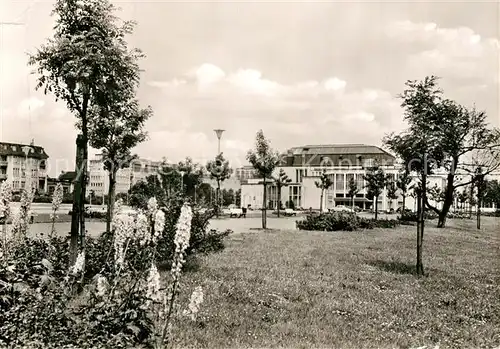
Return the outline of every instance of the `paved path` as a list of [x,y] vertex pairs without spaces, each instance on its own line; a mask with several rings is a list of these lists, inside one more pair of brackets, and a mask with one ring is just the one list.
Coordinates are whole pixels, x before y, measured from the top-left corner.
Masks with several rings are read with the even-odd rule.
[[[247,232],[253,229],[261,228],[261,217],[250,217],[246,218],[230,218],[214,219],[210,221],[209,229],[225,230],[230,229],[237,233]],[[296,228],[295,221],[301,218],[292,217],[280,218],[268,217],[267,222],[267,227],[270,229],[285,229],[287,230]],[[105,222],[99,221],[86,221],[86,228],[90,236],[96,236],[105,230]],[[51,223],[35,223],[30,225],[30,233],[39,233],[48,234],[51,229]],[[61,222],[55,224],[56,231],[60,235],[65,235],[69,233],[70,229],[70,222]]]

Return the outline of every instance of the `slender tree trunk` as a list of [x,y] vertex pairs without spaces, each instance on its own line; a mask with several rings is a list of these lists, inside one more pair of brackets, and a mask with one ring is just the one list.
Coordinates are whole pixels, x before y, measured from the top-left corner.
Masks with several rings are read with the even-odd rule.
[[477,193],[477,208],[476,212],[477,222],[477,229],[479,230],[481,227],[481,214],[482,194],[482,178],[479,178],[477,184],[478,188]]
[[401,213],[403,214],[405,210],[405,202],[406,196],[404,193],[402,196],[402,206]]
[[445,197],[442,208],[441,209],[438,214],[439,218],[438,219],[438,228],[444,228],[446,223],[446,219],[451,207],[453,203],[454,183],[454,175],[452,174],[448,174],[447,183],[445,191]]
[[108,195],[107,210],[106,231],[108,234],[111,230],[111,223],[113,218],[114,212],[113,212],[115,204],[116,194],[115,196],[116,180],[116,171],[113,169],[108,173],[109,181]]
[[217,178],[217,184],[216,201],[216,217],[219,218],[220,212],[220,182]]
[[352,196],[351,199],[351,207],[353,211],[354,209],[354,196]]
[[378,218],[378,196],[376,196],[374,197],[375,201],[375,220],[379,219]]
[[267,186],[266,179],[264,176],[264,181],[263,186],[264,190],[263,195],[262,217],[262,227],[263,229],[267,229],[267,209],[266,211],[267,205]]
[[427,176],[425,172],[422,173],[422,191],[420,195],[421,197],[419,201],[420,211],[418,220],[420,221],[420,230],[417,224],[417,262],[416,267],[417,275],[422,276],[424,275],[423,258],[422,259],[423,251],[423,240],[425,228],[425,203],[427,202],[426,193],[426,182]]
[[422,195],[420,192],[417,197],[417,250],[416,271],[417,275],[419,275],[423,274],[422,249],[421,231],[422,229],[422,220],[423,212]]
[[476,215],[477,217],[477,229],[479,230],[481,227],[481,209],[480,207],[481,203],[479,197],[478,199],[478,203]]
[[82,168],[83,170],[83,150],[84,146],[83,139],[82,135],[78,135],[76,141],[76,175],[74,181],[73,197],[72,212],[71,231],[70,236],[70,264],[74,264],[76,260],[78,252],[79,232],[80,224],[81,196],[81,178],[83,175]]
[[469,208],[469,219],[473,218],[472,217],[472,202],[474,190],[474,187],[472,183],[471,185],[470,193]]
[[277,192],[278,196],[277,205],[278,205],[277,210],[277,215],[278,219],[280,217],[281,201],[281,186],[277,186]]
[[320,198],[320,213],[324,212],[323,211],[323,199],[324,191],[322,188]]
[[83,252],[85,249],[85,237],[86,233],[85,222],[85,202],[86,196],[87,174],[88,150],[88,141],[86,129],[86,124],[85,127],[83,141],[84,144],[83,149],[83,162],[82,167],[83,165],[83,173],[81,177],[81,199],[80,206],[81,204],[80,217],[80,247]]

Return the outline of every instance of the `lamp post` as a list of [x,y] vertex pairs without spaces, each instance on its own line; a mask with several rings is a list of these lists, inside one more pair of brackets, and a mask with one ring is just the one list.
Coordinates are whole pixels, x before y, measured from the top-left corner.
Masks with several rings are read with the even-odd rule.
[[220,154],[220,142],[222,135],[222,133],[226,130],[220,129],[216,129],[214,130],[218,139],[218,153],[216,154]]
[[29,165],[28,158],[29,152],[33,149],[29,146],[24,146],[23,148],[22,146],[22,150],[25,154],[25,168],[26,174],[25,189],[27,189],[28,185],[28,181],[31,187],[31,172],[30,174],[31,169]]
[[184,195],[183,180],[183,179],[185,172],[183,171],[179,171],[179,172],[181,176],[181,195]]
[[[221,155],[220,148],[220,142],[222,135],[225,130],[221,129],[215,129],[214,132],[215,132],[218,139],[218,148],[217,157],[220,153]],[[220,207],[220,182],[218,179],[218,185],[216,195],[217,217],[218,216]]]

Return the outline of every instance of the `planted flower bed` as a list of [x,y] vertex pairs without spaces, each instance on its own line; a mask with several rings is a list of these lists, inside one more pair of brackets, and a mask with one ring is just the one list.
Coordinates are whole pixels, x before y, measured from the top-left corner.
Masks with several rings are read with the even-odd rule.
[[306,230],[327,231],[353,231],[361,229],[388,228],[395,228],[400,224],[398,220],[388,219],[381,219],[377,220],[360,217],[354,213],[348,212],[331,212],[329,213],[323,213],[319,215],[308,215],[302,220],[296,222],[298,229]]

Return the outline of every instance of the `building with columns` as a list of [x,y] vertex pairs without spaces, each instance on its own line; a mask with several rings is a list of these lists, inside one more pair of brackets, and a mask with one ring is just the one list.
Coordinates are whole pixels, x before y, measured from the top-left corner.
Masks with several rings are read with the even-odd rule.
[[[354,199],[354,205],[364,209],[369,208],[373,203],[367,196],[364,179],[367,169],[377,164],[390,176],[396,180],[399,168],[396,163],[395,157],[376,146],[360,144],[337,144],[333,145],[310,145],[292,148],[283,154],[280,165],[275,171],[275,177],[282,169],[292,181],[287,187],[282,188],[281,201],[284,206],[308,209],[320,209],[321,190],[316,187],[315,183],[324,172],[330,177],[333,183],[332,187],[325,191],[323,198],[323,208],[328,209],[340,205],[352,205],[348,195],[349,187],[349,182],[352,178],[357,184],[360,190]],[[262,208],[262,183],[260,179],[251,178],[242,182],[242,205],[257,208]],[[278,204],[277,189],[275,185],[270,182],[267,195],[269,208],[276,208]],[[380,196],[378,205],[381,210],[389,209],[389,203],[385,192]],[[398,203],[392,203],[395,209]]]
[[[396,182],[402,166],[397,162],[395,157],[377,146],[359,144],[311,145],[291,148],[282,157],[280,165],[276,169],[273,176],[276,178],[281,168],[292,181],[287,187],[283,187],[279,199],[277,188],[273,181],[269,181],[267,188],[267,207],[275,210],[281,198],[283,206],[307,209],[311,208],[316,210],[320,208],[321,191],[314,183],[320,179],[321,174],[325,172],[333,182],[332,186],[324,192],[322,206],[325,210],[340,205],[351,206],[351,200],[348,194],[349,190],[349,183],[351,179],[355,181],[359,190],[354,199],[354,204],[362,209],[374,208],[373,201],[367,197],[366,182],[364,178],[369,168],[377,165]],[[250,175],[248,179],[241,179],[241,197],[242,207],[263,208],[263,181]],[[378,200],[378,207],[379,211],[395,210],[403,205],[403,198],[398,190],[398,199],[390,200],[387,196],[387,189],[384,189]],[[428,177],[429,187],[437,187],[444,191],[446,184],[446,173],[437,173]],[[405,207],[412,210],[416,210],[416,199],[408,194],[405,200]],[[500,179],[499,172],[490,175],[486,179]],[[496,210],[495,206],[490,204],[489,207],[483,207],[484,210]],[[440,203],[430,199],[431,204],[440,207]]]
[[18,191],[25,187],[28,183],[32,183],[38,192],[45,193],[47,189],[47,162],[48,156],[42,146],[35,146],[33,140],[30,145],[24,144],[0,142],[0,183],[7,180],[12,186],[14,191]]

